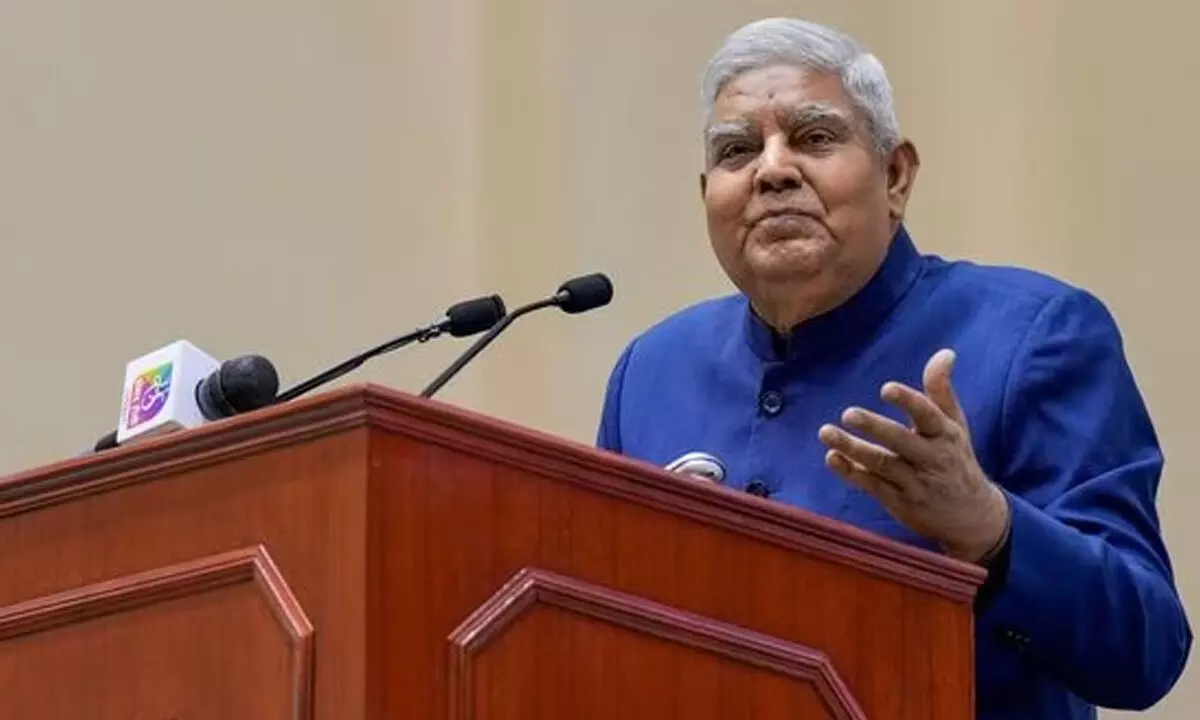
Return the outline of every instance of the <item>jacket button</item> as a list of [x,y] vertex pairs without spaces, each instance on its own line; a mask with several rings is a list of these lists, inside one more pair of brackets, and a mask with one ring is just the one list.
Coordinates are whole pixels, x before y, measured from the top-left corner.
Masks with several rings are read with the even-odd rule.
[[749,494],[758,496],[764,498],[768,498],[770,495],[770,490],[766,483],[760,479],[754,479],[746,486],[745,491]]
[[780,392],[774,390],[770,390],[762,393],[760,397],[759,406],[763,413],[770,417],[774,417],[782,411],[784,404],[783,397]]

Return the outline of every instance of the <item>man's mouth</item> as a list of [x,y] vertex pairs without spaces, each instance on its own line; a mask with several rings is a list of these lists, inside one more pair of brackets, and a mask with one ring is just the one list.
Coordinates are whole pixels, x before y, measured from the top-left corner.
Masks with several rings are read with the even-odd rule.
[[765,240],[774,241],[814,237],[823,233],[823,227],[819,221],[810,214],[801,211],[791,210],[770,211],[759,218],[751,227],[751,232]]

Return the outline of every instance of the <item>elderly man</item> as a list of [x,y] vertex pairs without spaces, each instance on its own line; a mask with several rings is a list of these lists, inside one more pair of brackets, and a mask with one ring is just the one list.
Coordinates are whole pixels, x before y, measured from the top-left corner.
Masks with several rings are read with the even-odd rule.
[[699,182],[713,251],[740,293],[684,309],[631,341],[610,376],[597,445],[662,465],[691,450],[707,451],[724,462],[728,484],[986,567],[990,573],[977,605],[977,713],[981,719],[1095,718],[1095,707],[1146,708],[1165,695],[1180,675],[1192,638],[1160,532],[1155,502],[1163,458],[1112,317],[1093,295],[1031,271],[955,262],[920,254],[902,223],[918,166],[917,149],[899,134],[885,69],[852,39],[827,27],[784,18],[748,24],[729,37],[711,61],[704,81],[706,164]]

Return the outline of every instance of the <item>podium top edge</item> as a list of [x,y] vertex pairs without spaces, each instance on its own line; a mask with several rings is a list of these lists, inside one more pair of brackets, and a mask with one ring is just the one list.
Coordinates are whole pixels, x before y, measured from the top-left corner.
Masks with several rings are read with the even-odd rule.
[[959,602],[970,603],[987,575],[984,569],[903,544],[811,512],[708,483],[688,481],[649,464],[494,417],[377,384],[359,382],[252,413],[99,453],[91,453],[0,478],[0,518],[200,466],[218,463],[351,430],[369,428],[406,435],[517,466],[671,512],[681,514],[790,548],[840,561]]

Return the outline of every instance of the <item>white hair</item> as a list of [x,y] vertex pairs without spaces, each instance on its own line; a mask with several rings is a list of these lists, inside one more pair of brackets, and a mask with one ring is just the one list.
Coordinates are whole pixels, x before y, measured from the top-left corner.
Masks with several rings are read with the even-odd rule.
[[786,64],[817,72],[838,74],[848,94],[868,123],[875,150],[881,154],[887,154],[900,143],[900,134],[893,103],[891,87],[882,63],[851,37],[831,27],[791,18],[768,18],[742,26],[727,38],[708,64],[702,84],[703,120],[705,129],[711,125],[717,97],[727,83],[743,73],[776,64]]

